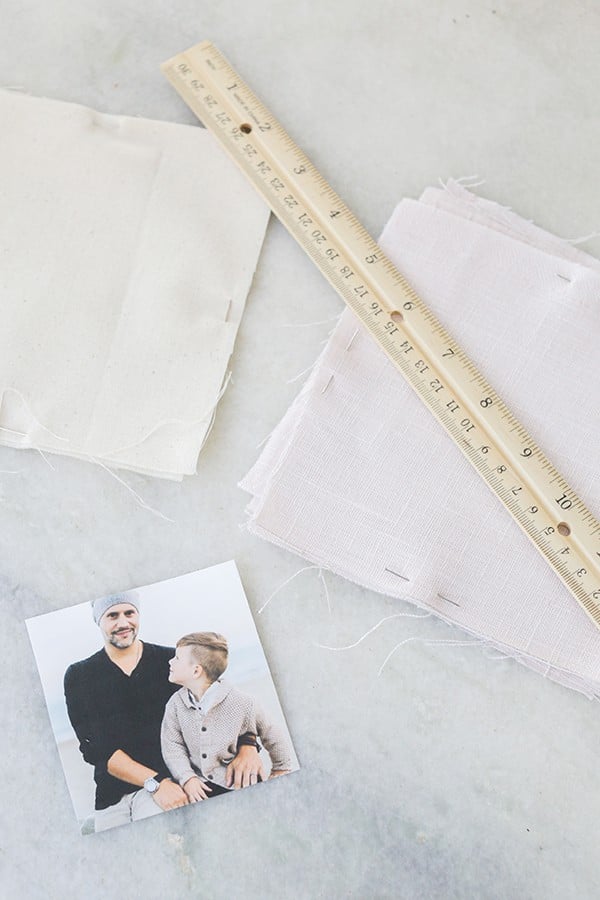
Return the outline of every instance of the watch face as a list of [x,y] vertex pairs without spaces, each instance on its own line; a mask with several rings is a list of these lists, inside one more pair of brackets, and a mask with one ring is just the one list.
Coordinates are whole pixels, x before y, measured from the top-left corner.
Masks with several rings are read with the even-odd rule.
[[153,777],[149,777],[144,783],[144,787],[148,792],[152,794],[156,792],[159,787],[159,782]]

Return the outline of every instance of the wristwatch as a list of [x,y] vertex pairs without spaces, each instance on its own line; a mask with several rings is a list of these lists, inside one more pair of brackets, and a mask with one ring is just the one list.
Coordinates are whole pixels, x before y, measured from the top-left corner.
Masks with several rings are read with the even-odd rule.
[[160,786],[160,782],[156,780],[155,776],[151,776],[144,781],[144,788],[148,793],[153,794],[158,790]]

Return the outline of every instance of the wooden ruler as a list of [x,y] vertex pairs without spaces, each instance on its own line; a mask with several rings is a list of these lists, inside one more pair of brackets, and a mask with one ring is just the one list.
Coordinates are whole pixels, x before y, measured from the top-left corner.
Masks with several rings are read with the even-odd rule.
[[223,146],[285,226],[349,306],[511,514],[595,624],[600,628],[600,525],[480,373],[302,151],[211,42],[204,42],[164,63],[163,72],[188,105]]

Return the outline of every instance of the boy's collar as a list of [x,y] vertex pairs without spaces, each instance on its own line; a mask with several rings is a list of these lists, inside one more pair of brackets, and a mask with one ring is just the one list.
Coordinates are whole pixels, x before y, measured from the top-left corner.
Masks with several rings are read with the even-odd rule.
[[196,700],[189,688],[182,688],[181,695],[184,703],[188,708],[200,710],[203,714],[207,714],[212,707],[219,703],[226,697],[230,690],[229,686],[223,683],[220,679],[209,686],[200,699]]

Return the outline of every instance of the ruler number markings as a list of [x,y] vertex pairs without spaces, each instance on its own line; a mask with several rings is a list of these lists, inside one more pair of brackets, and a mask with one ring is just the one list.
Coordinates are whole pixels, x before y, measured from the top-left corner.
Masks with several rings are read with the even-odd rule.
[[[215,134],[264,194],[270,205],[383,348],[557,572],[592,619],[600,627],[599,525],[457,345],[452,343],[443,326],[424,305],[350,211],[215,47],[206,42],[165,64],[165,73],[198,115]],[[572,517],[570,524],[560,517],[565,514]],[[498,434],[506,441],[497,446]],[[291,154],[291,163],[285,163],[287,153]],[[188,93],[178,87],[182,80]],[[327,221],[335,233],[328,234]]]

